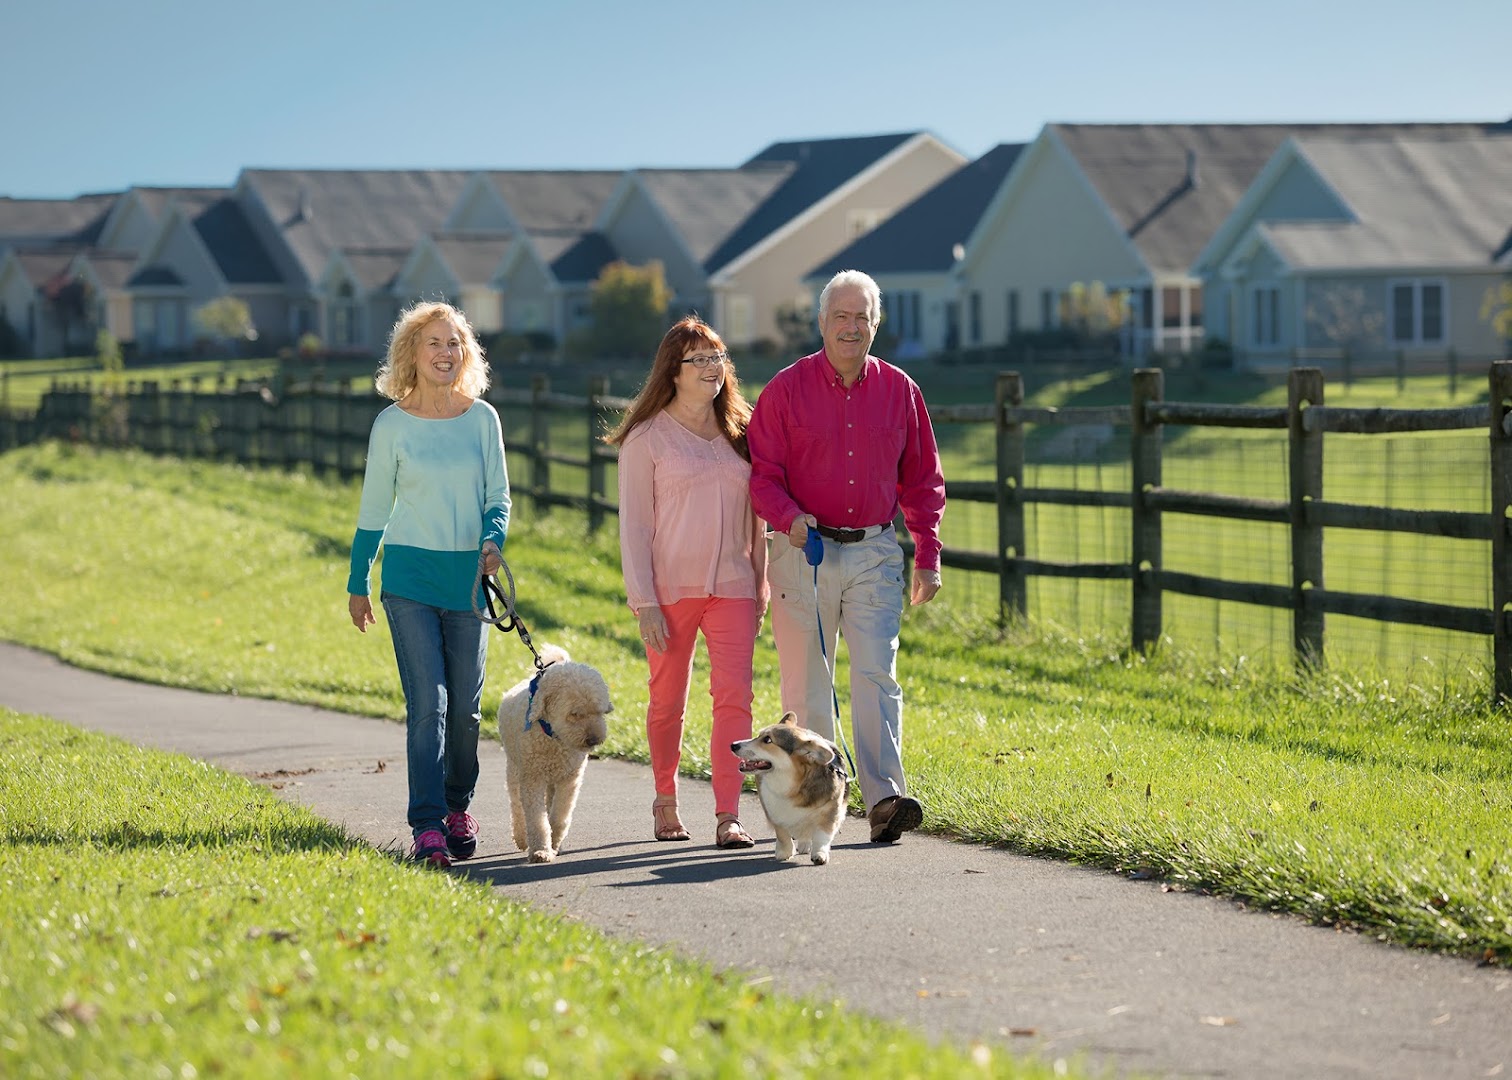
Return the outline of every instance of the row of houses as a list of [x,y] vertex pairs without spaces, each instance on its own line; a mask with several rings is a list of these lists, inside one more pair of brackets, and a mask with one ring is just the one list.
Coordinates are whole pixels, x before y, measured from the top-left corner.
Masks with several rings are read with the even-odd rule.
[[1110,297],[1117,313],[1107,334],[1125,357],[1189,353],[1219,342],[1237,365],[1260,369],[1310,354],[1503,356],[1508,347],[1487,316],[1486,299],[1512,272],[1512,122],[1379,124],[1048,124],[1030,144],[1004,144],[971,161],[927,132],[777,143],[735,168],[606,171],[244,170],[231,189],[140,189],[68,200],[0,200],[0,313],[35,355],[87,345],[101,326],[146,352],[180,350],[193,338],[193,310],[220,295],[247,302],[266,345],[314,333],[332,348],[377,349],[400,306],[419,296],[444,296],[460,304],[483,333],[540,334],[558,343],[587,320],[590,286],[609,262],[662,263],[678,309],[703,312],[736,347],[781,340],[781,312],[811,308],[818,289],[835,269],[863,268],[882,284],[889,345],[901,360],[952,350],[990,348],[1060,331],[1086,314],[1073,297]]

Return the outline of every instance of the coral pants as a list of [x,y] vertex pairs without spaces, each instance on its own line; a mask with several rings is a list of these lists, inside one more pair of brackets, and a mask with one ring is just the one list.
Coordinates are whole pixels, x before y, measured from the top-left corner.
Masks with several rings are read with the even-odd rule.
[[699,596],[661,607],[667,626],[667,650],[661,653],[646,649],[650,672],[646,729],[656,794],[676,795],[682,736],[696,638],[702,630],[710,662],[710,695],[712,699],[712,730],[710,754],[716,813],[736,813],[743,778],[729,743],[750,737],[752,728],[753,656],[757,628],[755,600]]

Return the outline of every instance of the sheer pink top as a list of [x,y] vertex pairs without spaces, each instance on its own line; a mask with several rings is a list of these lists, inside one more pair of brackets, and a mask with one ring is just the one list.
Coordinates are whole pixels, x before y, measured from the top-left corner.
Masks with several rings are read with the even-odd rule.
[[767,599],[765,526],[752,511],[749,492],[750,467],[721,435],[709,441],[692,433],[665,411],[636,427],[620,446],[618,471],[620,543],[628,603],[634,612],[649,604],[666,605],[694,597],[752,598],[763,608]]

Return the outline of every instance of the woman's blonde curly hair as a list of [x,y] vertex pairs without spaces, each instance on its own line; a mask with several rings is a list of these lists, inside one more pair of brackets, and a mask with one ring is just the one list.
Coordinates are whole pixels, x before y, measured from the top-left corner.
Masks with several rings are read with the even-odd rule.
[[417,380],[416,356],[421,335],[427,325],[438,320],[450,320],[456,328],[462,341],[462,368],[454,383],[455,389],[469,397],[480,398],[488,389],[491,379],[490,370],[471,324],[460,310],[444,302],[420,301],[403,310],[391,332],[386,355],[375,376],[375,389],[382,395],[396,401],[403,399],[415,387]]

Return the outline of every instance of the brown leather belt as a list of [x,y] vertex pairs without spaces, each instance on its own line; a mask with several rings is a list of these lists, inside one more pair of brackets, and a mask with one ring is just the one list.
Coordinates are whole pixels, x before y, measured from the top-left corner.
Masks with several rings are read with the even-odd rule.
[[[841,544],[846,544],[859,542],[867,538],[868,529],[864,528],[858,529],[832,528],[821,524],[816,526],[816,530],[823,536]],[[876,528],[874,535],[879,535],[893,526],[890,522]]]

